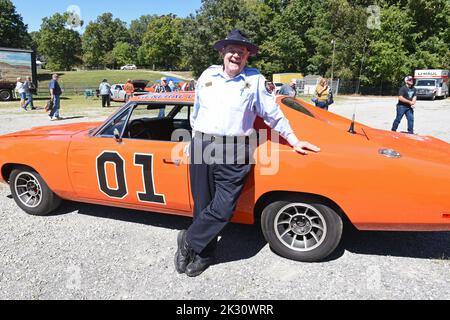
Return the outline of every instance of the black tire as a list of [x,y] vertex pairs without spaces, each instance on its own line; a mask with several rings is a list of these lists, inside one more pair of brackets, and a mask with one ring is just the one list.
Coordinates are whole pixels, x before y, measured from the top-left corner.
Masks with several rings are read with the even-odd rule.
[[327,257],[336,249],[341,239],[343,228],[342,219],[332,208],[313,199],[305,198],[299,198],[286,201],[277,201],[273,202],[263,209],[261,220],[261,225],[264,236],[273,251],[281,256],[297,261],[308,262],[316,262],[324,260]]
[[12,99],[12,93],[11,91],[6,89],[2,89],[1,91],[0,89],[0,101],[8,101]]
[[26,167],[18,167],[12,171],[9,180],[10,190],[17,205],[28,214],[40,216],[46,215],[52,212],[58,208],[62,201],[60,197],[53,193],[39,174],[35,171]]
[[433,96],[431,98],[432,101],[435,101],[436,97],[436,96],[434,93]]

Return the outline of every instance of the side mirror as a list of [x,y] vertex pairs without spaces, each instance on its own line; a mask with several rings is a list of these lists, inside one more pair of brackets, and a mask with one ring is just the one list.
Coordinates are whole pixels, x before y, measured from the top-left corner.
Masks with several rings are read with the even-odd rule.
[[116,142],[121,143],[122,141],[122,137],[121,139],[120,134],[117,128],[115,128],[113,132],[114,137],[116,141]]

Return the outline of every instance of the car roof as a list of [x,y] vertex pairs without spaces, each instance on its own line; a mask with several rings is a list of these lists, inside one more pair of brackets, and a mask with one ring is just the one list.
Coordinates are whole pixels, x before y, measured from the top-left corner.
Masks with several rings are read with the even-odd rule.
[[138,102],[143,103],[156,103],[154,102],[162,103],[160,102],[167,103],[184,103],[193,104],[194,102],[195,92],[184,91],[186,92],[170,92],[156,93],[152,93],[136,96],[130,99],[130,101]]

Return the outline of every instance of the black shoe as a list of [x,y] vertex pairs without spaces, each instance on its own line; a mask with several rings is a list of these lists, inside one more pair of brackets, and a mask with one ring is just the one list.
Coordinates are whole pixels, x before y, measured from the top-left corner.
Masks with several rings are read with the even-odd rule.
[[188,264],[192,261],[195,254],[194,252],[189,246],[186,241],[186,230],[181,230],[178,235],[177,238],[177,244],[178,248],[176,253],[175,256],[174,263],[175,261],[175,267],[178,273],[184,273]]
[[203,258],[201,257],[197,254],[195,254],[193,261],[188,264],[185,270],[186,275],[190,277],[195,277],[199,275],[209,267],[214,262],[214,258],[212,256]]

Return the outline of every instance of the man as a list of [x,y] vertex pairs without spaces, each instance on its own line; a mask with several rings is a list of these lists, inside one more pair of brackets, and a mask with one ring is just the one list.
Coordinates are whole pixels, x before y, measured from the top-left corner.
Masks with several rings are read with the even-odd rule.
[[101,95],[102,99],[102,107],[106,107],[104,106],[110,107],[111,90],[111,86],[110,85],[107,81],[107,79],[105,79],[104,78],[99,87],[99,94]]
[[[280,133],[297,152],[307,154],[306,148],[318,153],[319,148],[307,142],[298,140],[276,102],[275,97],[266,90],[265,80],[258,70],[246,67],[249,56],[257,53],[259,48],[253,44],[238,30],[232,30],[225,39],[218,41],[213,47],[221,53],[223,60],[223,66],[212,66],[205,70],[198,81],[196,89],[194,107],[191,117],[191,125],[194,133],[190,148],[190,174],[192,195],[194,200],[194,219],[189,229],[180,231],[177,239],[178,247],[175,257],[175,265],[177,272],[193,277],[202,273],[214,260],[214,253],[217,243],[218,235],[231,219],[248,174],[253,166],[247,160],[251,154],[247,138],[254,132],[253,125],[257,115],[261,116],[270,127]],[[220,148],[224,145],[228,151],[228,144],[223,141],[231,141],[234,159],[230,162],[217,157],[213,163],[201,156],[200,162],[196,162],[197,155],[217,144]],[[243,165],[237,158],[243,151],[246,160]]]
[[128,79],[125,85],[124,84],[125,98],[125,102],[129,102],[128,101],[132,96],[134,92],[135,89],[133,83],[132,85],[131,79]]
[[293,78],[289,84],[285,84],[282,86],[281,87],[278,93],[280,95],[284,95],[294,97],[296,96],[296,80],[294,79]]
[[52,79],[49,84],[49,89],[51,97],[51,99],[53,102],[53,107],[49,115],[50,120],[54,121],[55,120],[59,120],[61,119],[59,110],[60,108],[60,96],[62,92],[61,88],[58,82],[58,80],[59,76],[56,74],[52,74]]
[[[168,85],[166,77],[162,77],[160,81],[160,85],[156,88],[155,92],[159,93],[166,92],[171,92],[172,90],[170,86]],[[160,108],[159,111],[158,117],[162,118],[163,117],[165,116],[165,106],[164,108]]]
[[407,76],[404,80],[406,85],[400,88],[398,96],[397,113],[391,130],[396,131],[404,115],[406,116],[407,120],[407,129],[409,134],[413,134],[414,132],[413,128],[414,124],[414,109],[416,104],[417,96],[416,88],[414,88],[414,80],[412,76]]
[[167,82],[167,78],[166,77],[162,77],[160,81],[160,85],[156,88],[155,92],[171,92],[172,90],[170,86],[169,86]]
[[24,81],[23,87],[25,91],[26,101],[23,107],[26,111],[27,106],[30,105],[31,110],[35,110],[36,109],[33,104],[33,99],[32,94],[33,96],[33,91],[35,88],[34,84],[33,84],[31,76],[27,76],[26,79],[25,83]]

